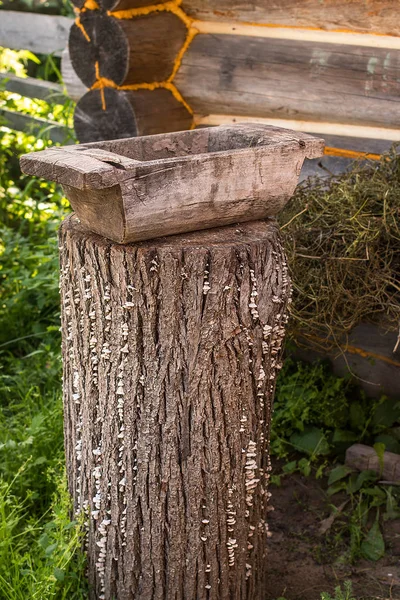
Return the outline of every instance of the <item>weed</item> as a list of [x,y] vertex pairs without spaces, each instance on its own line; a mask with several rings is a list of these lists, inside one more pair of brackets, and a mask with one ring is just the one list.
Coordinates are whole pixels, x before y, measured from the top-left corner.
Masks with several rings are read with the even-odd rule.
[[343,585],[343,591],[341,586],[335,587],[335,594],[333,597],[329,594],[324,591],[321,595],[321,600],[356,600],[353,595],[352,590],[352,585],[350,581],[345,581]]

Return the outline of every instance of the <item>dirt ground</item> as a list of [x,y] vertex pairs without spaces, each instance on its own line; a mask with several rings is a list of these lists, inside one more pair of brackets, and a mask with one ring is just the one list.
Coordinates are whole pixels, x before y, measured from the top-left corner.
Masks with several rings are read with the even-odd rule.
[[333,593],[334,587],[348,579],[352,581],[354,596],[359,600],[400,600],[400,520],[387,522],[383,530],[386,546],[386,555],[377,562],[362,560],[353,565],[347,564],[343,558],[346,548],[346,528],[337,521],[326,536],[319,534],[320,523],[331,514],[329,504],[334,503],[337,507],[346,500],[346,496],[335,495],[332,499],[326,496],[326,481],[307,478],[296,474],[283,478],[281,487],[271,486],[273,512],[269,512],[269,525],[271,533],[268,567],[269,576],[266,600],[273,600],[283,597],[287,600],[320,600],[321,591]]

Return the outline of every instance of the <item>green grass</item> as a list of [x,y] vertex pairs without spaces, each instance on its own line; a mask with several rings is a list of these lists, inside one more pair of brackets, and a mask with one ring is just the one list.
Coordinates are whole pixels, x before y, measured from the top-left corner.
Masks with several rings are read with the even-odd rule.
[[[0,600],[56,599],[81,600],[87,596],[80,524],[70,520],[71,510],[64,469],[58,286],[57,227],[68,209],[59,189],[51,184],[21,176],[18,160],[21,154],[44,148],[49,142],[0,127]],[[15,96],[0,94],[0,102],[17,109],[22,101],[24,111],[37,110]],[[7,60],[17,68],[27,57],[8,53]],[[45,116],[58,120],[63,108],[48,107]],[[69,118],[69,105],[63,118]]]

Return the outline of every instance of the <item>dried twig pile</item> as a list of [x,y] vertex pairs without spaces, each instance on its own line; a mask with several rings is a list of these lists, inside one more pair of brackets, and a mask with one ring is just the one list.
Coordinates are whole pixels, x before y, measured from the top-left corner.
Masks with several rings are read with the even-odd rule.
[[393,147],[391,152],[383,156],[379,162],[356,163],[349,173],[327,180],[312,179],[300,187],[295,196],[280,218],[294,289],[294,301],[292,306],[291,333],[295,336],[300,332],[311,339],[323,335],[327,348],[362,321],[377,322],[389,329],[398,329],[400,321],[400,158]]

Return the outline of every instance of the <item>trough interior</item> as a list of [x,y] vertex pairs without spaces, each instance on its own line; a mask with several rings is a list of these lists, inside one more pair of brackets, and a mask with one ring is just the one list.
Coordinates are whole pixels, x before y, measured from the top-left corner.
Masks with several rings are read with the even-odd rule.
[[283,129],[272,128],[263,132],[258,126],[245,126],[243,127],[213,127],[188,131],[98,142],[76,146],[75,151],[80,149],[83,151],[87,148],[97,148],[123,156],[140,161],[150,161],[208,153],[237,150],[248,148],[272,145],[278,142],[293,141],[293,136]]

